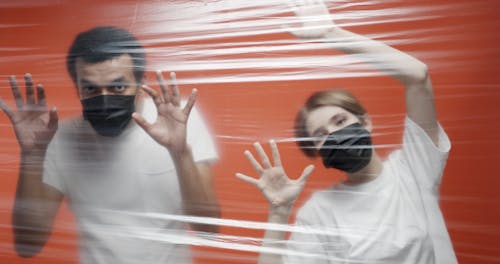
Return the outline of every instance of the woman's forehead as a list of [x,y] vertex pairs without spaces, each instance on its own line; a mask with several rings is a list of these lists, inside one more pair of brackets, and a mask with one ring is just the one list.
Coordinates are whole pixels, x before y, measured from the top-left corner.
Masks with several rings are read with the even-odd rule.
[[347,114],[354,115],[343,108],[338,106],[322,106],[315,109],[309,112],[306,119],[306,128],[309,134],[310,133],[318,128],[327,124],[331,118],[336,115],[343,114]]

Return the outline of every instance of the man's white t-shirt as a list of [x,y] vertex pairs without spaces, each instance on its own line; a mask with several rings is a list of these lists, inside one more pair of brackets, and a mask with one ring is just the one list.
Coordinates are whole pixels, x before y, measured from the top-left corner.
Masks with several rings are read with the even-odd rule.
[[327,190],[319,191],[301,208],[297,216],[296,225],[300,230],[293,232],[288,242],[289,253],[284,257],[284,263],[316,264],[325,263],[368,263],[401,264],[452,264],[457,262],[445,224],[438,203],[438,190],[450,147],[450,140],[439,125],[439,143],[436,147],[424,130],[410,119],[406,117],[402,148],[393,152],[383,164],[383,169],[380,175],[372,181],[359,185],[338,184]]
[[[182,242],[189,238],[186,224],[180,221],[164,219],[155,216],[183,215],[179,184],[174,164],[167,149],[156,142],[137,125],[131,125],[123,133],[116,137],[105,137],[98,135],[88,122],[79,117],[61,123],[61,124],[47,151],[44,167],[43,180],[63,193],[71,210],[75,214],[79,230],[80,262],[84,264],[135,263],[191,263],[189,247]],[[197,110],[193,109],[188,120],[187,131],[187,142],[191,146],[194,162],[213,161],[217,159],[217,152],[211,137]],[[157,113],[152,100],[145,99],[142,114],[150,123],[156,119]]]

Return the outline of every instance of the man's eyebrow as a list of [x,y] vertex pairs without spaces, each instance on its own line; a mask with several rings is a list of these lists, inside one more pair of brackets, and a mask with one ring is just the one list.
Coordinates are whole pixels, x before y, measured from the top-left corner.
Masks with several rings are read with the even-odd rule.
[[[110,86],[120,84],[120,85],[125,84],[127,83],[126,78],[123,76],[121,76],[107,83],[105,86]],[[86,79],[81,79],[80,83],[81,83],[82,86],[99,86],[99,85],[93,82]]]
[[80,82],[82,86],[96,86],[98,85],[90,81],[85,79],[81,79]]
[[126,77],[122,76],[120,77],[119,77],[108,83],[108,85],[120,84],[124,84],[127,83],[125,78]]

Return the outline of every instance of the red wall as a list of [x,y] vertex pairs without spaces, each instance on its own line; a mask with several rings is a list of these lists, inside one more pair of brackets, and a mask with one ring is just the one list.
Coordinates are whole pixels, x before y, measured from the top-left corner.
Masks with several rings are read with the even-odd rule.
[[[343,68],[307,67],[290,69],[264,68],[258,61],[251,67],[239,69],[195,68],[197,64],[207,66],[208,60],[259,59],[305,59],[309,56],[329,56],[334,59],[338,52],[325,50],[293,51],[265,51],[246,54],[214,55],[206,53],[201,55],[174,53],[184,50],[227,50],[217,44],[248,46],[269,45],[274,41],[295,39],[284,33],[273,33],[212,38],[206,37],[213,32],[208,29],[194,33],[172,32],[185,26],[176,24],[176,19],[168,20],[168,14],[175,14],[179,21],[209,18],[194,16],[189,11],[168,9],[167,2],[148,1],[32,1],[0,1],[0,96],[12,103],[7,76],[13,73],[19,77],[26,72],[32,73],[36,81],[46,85],[49,105],[57,105],[61,118],[79,114],[80,107],[74,88],[65,69],[65,54],[76,33],[98,25],[116,25],[130,29],[149,48],[149,69],[175,70],[179,79],[185,81],[183,93],[194,87],[200,90],[198,102],[215,136],[221,157],[214,170],[216,189],[222,208],[222,218],[259,221],[266,221],[266,203],[257,190],[233,177],[235,172],[254,173],[242,153],[255,141],[290,138],[295,111],[311,92],[332,87],[344,87],[353,91],[367,107],[375,124],[375,144],[399,144],[404,111],[403,88],[388,77],[347,77]],[[473,1],[408,1],[396,0],[379,3],[352,1],[361,5],[344,6],[330,11],[346,14],[350,11],[365,11],[380,12],[373,17],[366,13],[361,17],[340,22],[365,22],[345,26],[358,33],[370,34],[418,57],[428,64],[435,89],[439,117],[453,144],[441,189],[442,208],[460,263],[500,263],[500,210],[500,179],[497,169],[500,127],[499,107],[500,91],[498,35],[500,2],[495,0]],[[18,171],[19,149],[8,119],[0,113],[0,259],[2,263],[77,263],[76,225],[68,209],[64,206],[57,219],[54,234],[40,255],[34,259],[22,260],[15,255],[12,245],[11,211]],[[199,263],[256,263],[256,253],[197,247]],[[318,165],[298,203],[302,204],[315,189],[327,187],[341,178],[340,174],[322,169],[319,161],[312,161]],[[299,152],[293,143],[282,143],[280,147],[285,166],[291,176],[297,175],[310,161]],[[263,231],[223,226],[222,234],[261,237]],[[338,72],[341,77],[303,78],[319,73]],[[220,1],[191,1],[195,5],[209,7]],[[227,32],[246,32],[247,28],[228,28]],[[288,80],[285,73],[296,72],[297,80]],[[264,16],[256,16],[238,20],[259,21]],[[238,78],[253,77],[244,81],[230,81],[231,76]],[[187,35],[200,39],[171,39]],[[213,16],[228,14],[236,10],[226,10]],[[273,77],[277,81],[261,81],[261,78]]]

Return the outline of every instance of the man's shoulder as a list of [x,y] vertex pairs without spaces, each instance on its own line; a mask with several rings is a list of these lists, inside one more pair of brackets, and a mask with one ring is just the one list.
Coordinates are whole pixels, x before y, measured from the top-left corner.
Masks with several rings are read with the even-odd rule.
[[67,118],[59,122],[58,127],[58,131],[64,132],[68,132],[81,131],[86,127],[85,125],[85,121],[81,115],[77,116],[75,116],[68,118]]
[[92,128],[89,123],[84,120],[82,116],[75,116],[63,120],[59,122],[57,131],[53,139],[68,141],[81,140],[82,136],[92,134]]

